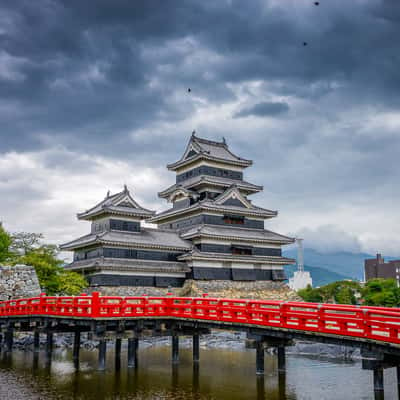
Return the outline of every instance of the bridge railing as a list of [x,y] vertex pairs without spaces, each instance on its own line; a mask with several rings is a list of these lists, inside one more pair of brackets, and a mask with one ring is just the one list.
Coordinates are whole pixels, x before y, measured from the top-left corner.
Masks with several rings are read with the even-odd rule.
[[69,296],[47,296],[43,295],[34,298],[13,300],[0,302],[0,317],[27,316],[42,315],[60,317],[93,318],[126,318],[141,317],[148,318],[167,317],[182,318],[264,326],[364,338],[400,344],[399,332],[400,328],[400,308],[371,307],[331,304],[323,304],[300,302],[285,302],[261,300],[228,299],[205,297],[194,298],[182,297],[157,297],[139,296],[135,297],[101,296],[95,292],[91,295]]

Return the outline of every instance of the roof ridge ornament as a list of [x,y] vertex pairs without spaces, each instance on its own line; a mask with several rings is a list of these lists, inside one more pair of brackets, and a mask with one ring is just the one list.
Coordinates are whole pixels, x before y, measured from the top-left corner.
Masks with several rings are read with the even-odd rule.
[[126,184],[124,184],[124,193],[128,193],[128,189]]

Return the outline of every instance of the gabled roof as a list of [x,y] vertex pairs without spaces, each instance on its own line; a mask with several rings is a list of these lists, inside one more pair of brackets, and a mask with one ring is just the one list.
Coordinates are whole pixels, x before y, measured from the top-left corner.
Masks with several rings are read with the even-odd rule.
[[275,211],[270,210],[255,206],[252,203],[250,208],[234,206],[232,205],[219,204],[212,200],[208,199],[205,199],[194,204],[189,207],[181,209],[176,209],[172,208],[162,212],[149,219],[149,222],[153,222],[157,223],[170,217],[175,217],[182,216],[198,211],[219,211],[222,213],[229,213],[248,216],[253,216],[265,218],[269,218],[276,217],[278,213]]
[[214,199],[214,203],[218,205],[229,205],[228,202],[230,200],[237,202],[238,206],[242,206],[246,208],[251,209],[252,205],[250,201],[245,198],[238,189],[237,185],[232,185],[225,191],[217,197]]
[[269,243],[271,242],[281,244],[287,244],[294,243],[295,239],[267,230],[255,229],[251,229],[236,227],[209,225],[201,225],[192,227],[180,234],[183,239],[190,239],[198,237],[226,240],[233,240],[253,242],[260,242]]
[[89,234],[68,243],[65,243],[59,247],[63,250],[70,250],[82,248],[96,244],[116,246],[127,246],[131,247],[136,246],[142,248],[156,248],[173,249],[182,251],[186,251],[192,247],[191,243],[181,238],[178,233],[172,230],[167,230],[147,228],[142,228],[140,232],[132,233],[117,232],[113,231],[108,231],[98,234]]
[[229,150],[228,146],[224,138],[221,142],[220,142],[199,138],[193,132],[182,158],[177,162],[167,165],[167,169],[173,170],[200,159],[205,159],[218,162],[245,167],[252,165],[252,160],[247,160],[237,156]]
[[77,214],[78,219],[86,220],[90,220],[102,214],[113,214],[129,216],[136,216],[145,219],[153,216],[156,212],[141,207],[132,197],[126,185],[125,185],[123,191],[112,195],[108,192],[106,197],[99,203],[90,209],[84,212]]
[[195,188],[201,185],[205,185],[214,186],[220,188],[227,188],[234,184],[241,190],[248,193],[256,193],[262,191],[264,187],[257,185],[253,184],[246,181],[240,180],[236,180],[223,177],[218,177],[207,175],[201,175],[188,179],[178,184],[173,185],[163,191],[158,193],[158,196],[162,198],[168,198],[171,193],[175,190],[180,187],[184,187],[188,189]]

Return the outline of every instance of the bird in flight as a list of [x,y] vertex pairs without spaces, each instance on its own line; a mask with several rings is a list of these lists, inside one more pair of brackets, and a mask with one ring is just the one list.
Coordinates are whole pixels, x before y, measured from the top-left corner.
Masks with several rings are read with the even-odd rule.
[[317,6],[321,3],[318,2],[314,2],[314,5]]
[[191,92],[191,88],[188,88],[187,92],[188,91],[189,94]]

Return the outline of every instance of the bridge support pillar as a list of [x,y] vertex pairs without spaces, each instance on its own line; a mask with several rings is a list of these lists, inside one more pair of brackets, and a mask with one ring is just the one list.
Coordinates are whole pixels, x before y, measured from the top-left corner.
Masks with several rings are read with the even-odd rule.
[[179,337],[177,333],[175,332],[173,332],[172,337],[172,362],[174,363],[178,363],[179,361]]
[[374,390],[376,392],[383,392],[384,388],[383,372],[383,368],[382,367],[378,367],[373,370]]
[[73,350],[73,360],[75,364],[79,363],[79,357],[81,341],[81,332],[80,330],[76,330],[74,335]]
[[199,344],[200,344],[199,338],[199,334],[195,334],[192,336],[193,340],[193,361],[194,363],[198,363],[200,359],[200,348]]
[[256,374],[259,375],[263,375],[264,373],[264,358],[265,354],[264,343],[261,341],[257,341],[255,345],[256,349]]
[[39,352],[40,348],[40,333],[38,329],[35,329],[34,333],[33,342],[34,351],[35,353]]
[[128,338],[128,367],[132,368],[132,366],[136,368],[138,364],[138,360],[137,353],[139,345],[139,339],[136,337],[130,337],[132,338]]
[[278,367],[278,371],[283,372],[281,371],[285,371],[286,367],[285,346],[278,346],[277,349]]
[[5,333],[5,348],[6,352],[11,352],[13,347],[14,337],[14,328],[13,324],[10,324],[7,328],[6,332]]
[[52,353],[53,347],[53,343],[54,339],[53,332],[51,331],[47,331],[46,336],[46,352],[48,355]]
[[99,340],[99,347],[98,345],[99,350],[98,365],[98,370],[102,371],[105,370],[106,366],[106,351],[107,345],[106,340],[104,337]]
[[3,335],[0,330],[0,353],[1,353],[3,341]]
[[397,378],[398,394],[399,400],[400,398],[400,365],[398,365],[396,366]]
[[122,339],[120,338],[116,338],[115,343],[115,367],[117,370],[120,369],[121,363],[121,351]]

